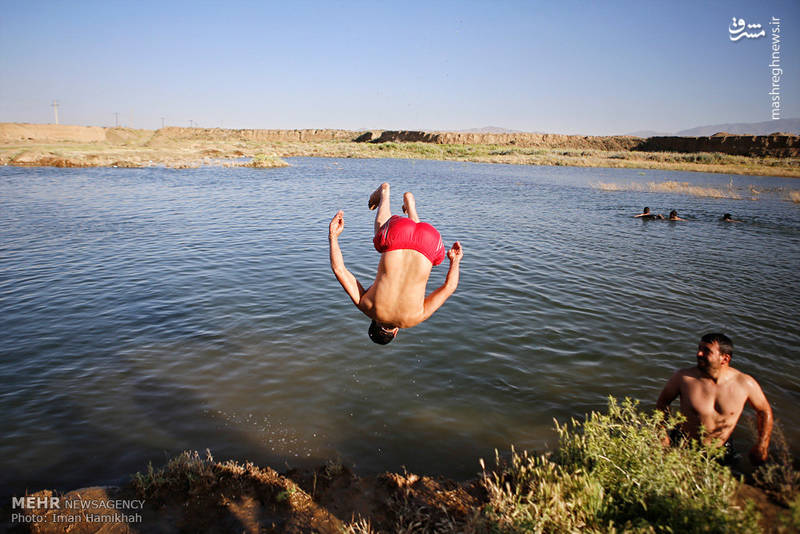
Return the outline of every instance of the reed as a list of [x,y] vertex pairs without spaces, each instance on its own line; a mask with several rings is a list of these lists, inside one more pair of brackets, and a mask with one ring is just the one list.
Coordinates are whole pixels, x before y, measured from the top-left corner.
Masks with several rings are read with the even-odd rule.
[[[653,192],[679,194],[698,197],[704,197],[724,199],[740,199],[742,198],[731,182],[726,188],[692,185],[687,182],[667,181],[662,182],[647,182],[646,184],[634,183],[619,183],[595,182],[590,185],[594,188],[603,191],[617,192],[626,191]],[[759,192],[750,191],[754,193],[751,198],[756,199]]]

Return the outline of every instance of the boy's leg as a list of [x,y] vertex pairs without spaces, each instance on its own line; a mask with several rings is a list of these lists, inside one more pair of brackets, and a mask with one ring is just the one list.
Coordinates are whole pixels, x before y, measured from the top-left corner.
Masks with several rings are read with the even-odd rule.
[[413,194],[409,192],[404,193],[403,212],[407,214],[410,219],[417,223],[421,222],[417,214],[415,200]]
[[376,235],[385,222],[391,217],[390,198],[390,184],[385,182],[378,187],[370,196],[368,205],[370,210],[377,208],[377,211],[374,226],[374,232]]

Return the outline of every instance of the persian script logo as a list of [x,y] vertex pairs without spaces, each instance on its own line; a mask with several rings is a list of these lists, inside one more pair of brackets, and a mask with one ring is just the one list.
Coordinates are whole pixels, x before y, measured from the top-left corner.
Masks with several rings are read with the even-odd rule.
[[[745,19],[733,17],[732,22],[728,29],[729,33],[729,37],[731,41],[737,41],[743,38],[754,39],[762,37],[765,37],[766,33],[762,28],[761,24],[745,24]],[[753,32],[745,31],[745,29],[750,30],[754,30]],[[754,31],[760,29],[762,31]]]

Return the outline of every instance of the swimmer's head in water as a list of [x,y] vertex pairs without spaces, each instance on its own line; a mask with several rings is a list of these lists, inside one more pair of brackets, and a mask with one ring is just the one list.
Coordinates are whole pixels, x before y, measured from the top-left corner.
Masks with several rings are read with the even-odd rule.
[[643,210],[643,214],[647,214],[650,213],[650,208],[648,207],[644,207]]
[[368,331],[370,339],[377,344],[385,345],[391,342],[396,337],[398,330],[397,328],[391,329],[387,329],[378,324],[375,320],[372,320]]
[[731,214],[729,213],[725,213],[723,216],[723,220],[731,220],[732,218]]
[[678,216],[678,214],[676,210],[672,210],[669,215],[670,220],[671,219],[679,217]]

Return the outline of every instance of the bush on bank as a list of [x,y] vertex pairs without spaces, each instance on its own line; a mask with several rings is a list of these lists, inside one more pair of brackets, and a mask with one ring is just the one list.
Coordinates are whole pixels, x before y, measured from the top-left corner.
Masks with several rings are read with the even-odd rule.
[[484,511],[491,531],[500,532],[755,532],[759,531],[757,514],[752,507],[741,508],[733,500],[739,483],[725,466],[718,463],[724,451],[699,445],[696,441],[665,448],[661,444],[667,429],[679,421],[675,418],[665,422],[660,411],[650,414],[640,411],[637,403],[627,399],[621,403],[610,397],[607,414],[592,413],[581,423],[573,420],[570,425],[556,425],[559,436],[559,450],[551,456],[532,456],[512,450],[510,461],[504,462],[498,457],[496,471],[484,475],[484,483],[489,495],[489,502]]

